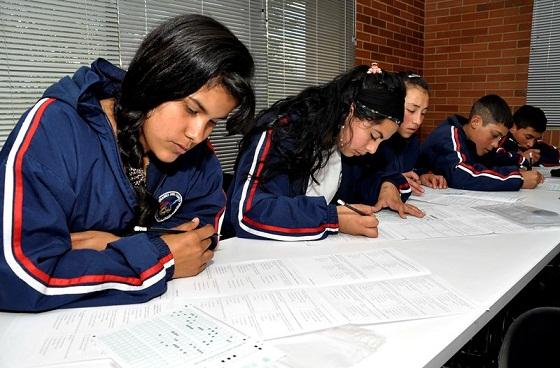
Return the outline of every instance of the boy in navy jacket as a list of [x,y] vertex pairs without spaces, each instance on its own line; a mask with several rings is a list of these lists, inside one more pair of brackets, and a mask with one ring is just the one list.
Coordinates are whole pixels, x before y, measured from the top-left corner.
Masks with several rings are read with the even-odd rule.
[[545,114],[540,108],[529,105],[524,105],[519,108],[513,116],[514,125],[507,134],[500,142],[499,146],[492,158],[497,164],[516,165],[528,168],[539,165],[550,166],[555,166],[560,164],[560,152],[557,147],[548,144],[541,140],[546,129],[547,119]]
[[491,151],[497,148],[500,140],[506,135],[513,124],[510,108],[502,98],[496,95],[487,95],[476,101],[473,105],[468,119],[458,115],[450,116],[435,129],[430,134],[422,144],[420,158],[421,166],[445,177],[450,187],[461,189],[487,191],[511,191],[523,188],[532,189],[542,182],[542,175],[535,171],[520,171],[517,166],[499,166],[489,167],[484,165],[481,157]]

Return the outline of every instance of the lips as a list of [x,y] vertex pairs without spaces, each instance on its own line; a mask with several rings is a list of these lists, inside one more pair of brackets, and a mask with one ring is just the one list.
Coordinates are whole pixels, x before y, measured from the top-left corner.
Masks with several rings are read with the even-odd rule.
[[180,155],[185,153],[189,150],[188,149],[187,147],[177,143],[173,142],[174,145],[176,149],[176,153],[180,154]]

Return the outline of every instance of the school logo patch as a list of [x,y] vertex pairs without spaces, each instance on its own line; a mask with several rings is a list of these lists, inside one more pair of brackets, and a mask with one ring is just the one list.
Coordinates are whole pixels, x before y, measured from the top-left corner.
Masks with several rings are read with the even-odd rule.
[[160,195],[158,199],[159,203],[159,208],[155,215],[155,221],[162,222],[172,217],[178,210],[182,203],[182,198],[181,194],[175,191],[170,191]]

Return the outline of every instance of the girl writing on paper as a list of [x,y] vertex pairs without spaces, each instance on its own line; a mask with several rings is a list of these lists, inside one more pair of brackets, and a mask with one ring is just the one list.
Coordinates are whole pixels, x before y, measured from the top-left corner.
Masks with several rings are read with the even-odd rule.
[[[343,233],[376,237],[378,221],[372,214],[384,207],[389,207],[401,214],[424,215],[415,207],[404,203],[401,197],[410,194],[410,187],[400,173],[383,177],[372,176],[358,164],[346,165],[343,157],[359,156],[376,151],[380,143],[395,133],[402,120],[405,90],[402,82],[395,74],[383,71],[374,63],[371,67],[357,66],[324,85],[306,88],[296,96],[281,100],[257,116],[255,127],[243,140],[233,181],[229,191],[226,217],[237,236],[292,241],[320,239],[331,233]],[[337,199],[352,202],[362,215],[344,206],[336,205]]]
[[[201,15],[182,15],[166,21],[146,36],[126,72],[104,59],[98,59],[89,67],[82,67],[71,77],[65,77],[47,89],[40,100],[22,116],[2,149],[0,170],[3,248],[0,258],[0,309],[10,311],[40,311],[57,308],[144,302],[165,292],[167,280],[198,274],[212,258],[213,252],[207,249],[225,203],[220,165],[207,139],[218,120],[226,119],[230,132],[247,132],[254,110],[254,95],[250,83],[254,65],[249,51],[226,27],[212,19]],[[174,228],[186,231],[179,234],[132,233],[134,225]]]

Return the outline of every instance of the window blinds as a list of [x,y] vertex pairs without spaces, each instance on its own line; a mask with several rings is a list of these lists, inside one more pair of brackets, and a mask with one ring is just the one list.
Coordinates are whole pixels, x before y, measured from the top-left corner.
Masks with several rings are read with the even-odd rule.
[[560,127],[560,23],[559,19],[560,15],[560,0],[540,0],[533,3],[533,14],[531,38],[531,46],[529,68],[527,99],[527,103],[541,108],[546,113],[549,127],[553,126]]
[[90,2],[82,1],[59,1],[4,0],[0,2],[0,144],[2,144],[23,112],[34,104],[49,85],[66,75],[71,74],[81,65],[89,65],[93,59],[102,56],[113,61],[118,60],[118,27],[116,2],[111,0]]
[[[257,98],[257,111],[267,107],[280,98],[295,94],[307,86],[324,82],[352,66],[354,62],[354,1],[324,0],[319,1],[241,0],[219,1],[187,0],[105,0],[90,2],[74,0],[56,1],[24,0],[0,0],[0,120],[0,144],[2,144],[22,113],[40,97],[45,88],[65,75],[71,74],[81,65],[89,65],[96,57],[103,57],[126,69],[143,37],[158,24],[169,17],[182,13],[199,13],[211,16],[228,26],[248,47],[255,60],[256,74],[253,82]],[[211,139],[225,172],[232,172],[240,136],[227,137],[224,124],[219,124],[212,134]]]

